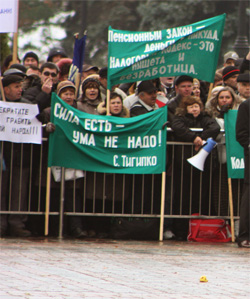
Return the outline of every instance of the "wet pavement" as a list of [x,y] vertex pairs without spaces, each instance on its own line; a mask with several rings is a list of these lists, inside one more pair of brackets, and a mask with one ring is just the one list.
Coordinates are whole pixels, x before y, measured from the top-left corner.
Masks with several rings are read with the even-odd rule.
[[[0,298],[84,298],[195,298],[250,298],[250,250],[240,248],[234,243],[197,243],[172,241],[156,242],[119,241],[94,239],[78,240],[43,238],[37,238],[17,239],[7,238],[0,240]],[[200,282],[200,277],[205,275],[209,282]]]

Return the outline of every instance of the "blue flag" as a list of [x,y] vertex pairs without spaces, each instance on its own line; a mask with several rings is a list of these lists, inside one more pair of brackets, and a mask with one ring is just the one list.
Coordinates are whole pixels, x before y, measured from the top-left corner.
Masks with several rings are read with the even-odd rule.
[[68,79],[74,83],[74,84],[77,82],[75,82],[77,74],[82,72],[82,68],[84,59],[85,47],[86,39],[86,35],[85,35],[80,39],[76,38],[75,41],[74,49],[73,60],[69,73]]

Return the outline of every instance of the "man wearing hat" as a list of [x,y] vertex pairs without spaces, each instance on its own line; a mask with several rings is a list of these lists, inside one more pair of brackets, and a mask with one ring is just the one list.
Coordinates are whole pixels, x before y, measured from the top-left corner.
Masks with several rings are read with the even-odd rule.
[[147,113],[155,110],[159,108],[157,104],[156,105],[157,95],[157,89],[153,83],[151,83],[153,82],[149,80],[147,81],[142,81],[138,86],[138,94],[139,100],[133,104],[131,108],[130,109],[130,115],[131,117]]
[[32,65],[38,67],[39,65],[39,59],[36,53],[35,53],[31,51],[32,52],[28,52],[24,55],[23,60],[23,65],[28,68],[28,67]]
[[232,88],[233,88],[234,91],[237,91],[237,78],[239,74],[240,70],[234,66],[228,66],[224,68],[222,73],[223,79],[223,86],[228,86]]
[[82,74],[81,79],[82,81],[87,77],[90,75],[94,74],[98,74],[99,68],[97,66],[93,66],[88,64],[84,64],[82,70]]
[[224,62],[223,66],[225,67],[230,66],[235,66],[236,61],[240,58],[239,57],[237,53],[233,51],[230,51],[224,54]]
[[[14,143],[4,141],[2,149],[4,159],[6,166],[6,170],[2,172],[1,181],[1,210],[7,210],[8,205],[12,211],[27,211],[27,200],[29,176],[30,164],[30,145],[26,144]],[[22,84],[23,78],[18,75],[7,75],[2,80],[3,88],[6,101],[20,103],[28,103],[30,102],[22,97]],[[25,223],[27,220],[27,215],[10,214],[8,218],[9,231],[12,236],[21,237],[27,237],[31,235],[30,231],[25,228]],[[1,236],[5,235],[7,230],[7,215],[1,215],[0,232]],[[10,180],[10,171],[12,172],[11,181]],[[20,183],[22,188],[19,190]],[[11,192],[9,192],[9,188],[11,188]],[[22,151],[23,155],[20,155]]]
[[240,97],[244,100],[250,98],[250,73],[242,73],[244,74],[239,74],[239,76],[237,78],[237,87],[239,94]]
[[182,100],[183,97],[189,96],[192,94],[193,88],[193,78],[189,76],[185,75],[179,75],[181,76],[176,77],[174,83],[176,94],[176,96],[170,100],[167,104],[168,108],[168,121],[171,122],[175,113],[176,109],[179,105]]

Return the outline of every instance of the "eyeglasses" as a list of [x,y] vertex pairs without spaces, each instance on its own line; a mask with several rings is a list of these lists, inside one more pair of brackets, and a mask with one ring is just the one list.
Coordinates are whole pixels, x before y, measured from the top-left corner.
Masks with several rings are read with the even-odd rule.
[[48,76],[54,77],[53,78],[57,76],[57,74],[55,73],[51,73],[47,71],[43,73],[43,75]]

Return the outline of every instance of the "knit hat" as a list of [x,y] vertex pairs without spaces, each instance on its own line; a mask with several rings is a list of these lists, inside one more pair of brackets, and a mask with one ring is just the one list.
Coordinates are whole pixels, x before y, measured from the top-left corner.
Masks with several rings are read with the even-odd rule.
[[94,86],[99,89],[100,85],[100,82],[96,79],[92,77],[88,77],[83,81],[82,86],[82,92],[85,93],[85,90],[89,87]]
[[228,79],[236,74],[239,74],[240,70],[237,68],[233,66],[228,66],[224,68],[223,71],[222,76],[223,74],[223,81],[227,80]]
[[146,81],[142,81],[138,86],[138,90],[137,88],[138,94],[141,92],[145,92],[150,93],[154,91],[157,91],[157,89],[153,83],[151,82],[153,81],[148,80]]
[[237,78],[237,82],[245,82],[249,83],[250,81],[250,73],[241,73],[243,74],[239,74],[239,76]]
[[27,58],[31,57],[34,58],[39,64],[39,59],[36,53],[35,53],[31,51],[32,52],[27,52],[23,58],[23,63]]
[[57,89],[57,95],[61,95],[59,94],[61,93],[63,89],[68,88],[74,88],[72,89],[76,90],[76,88],[73,82],[66,80],[64,81],[62,81],[58,84]]
[[67,55],[64,49],[59,47],[54,47],[56,48],[52,48],[49,52],[47,60],[48,62],[52,62],[52,58],[57,55],[60,55],[65,58],[67,57]]
[[185,75],[181,75],[181,76],[176,77],[174,83],[175,86],[177,86],[181,83],[186,81],[194,83],[193,82],[193,78],[189,76]]
[[232,59],[236,61],[238,58],[239,60],[239,57],[237,53],[233,51],[230,51],[224,54],[224,63],[226,63],[228,59]]
[[4,77],[3,76],[2,83],[3,87],[6,87],[13,83],[18,83],[23,81],[23,78],[21,76],[17,75],[8,75]]

